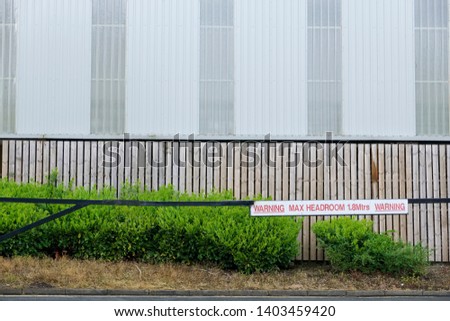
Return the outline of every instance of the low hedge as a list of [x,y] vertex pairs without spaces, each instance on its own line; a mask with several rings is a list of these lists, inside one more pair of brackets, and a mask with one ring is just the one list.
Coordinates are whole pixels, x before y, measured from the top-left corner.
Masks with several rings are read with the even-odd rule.
[[[217,264],[224,268],[237,269],[245,273],[264,271],[287,267],[298,253],[299,245],[296,239],[302,222],[291,218],[255,218],[250,216],[246,207],[137,207],[115,206],[90,206],[17,236],[0,244],[0,255],[5,256],[27,255],[38,256],[50,256],[56,252],[65,253],[71,257],[85,259],[98,259],[114,261],[123,260],[134,260],[148,262],[164,262],[168,261],[188,263],[205,262]],[[0,197],[64,198],[69,199],[115,199],[116,192],[111,189],[93,190],[66,188],[57,185],[54,179],[50,179],[50,183],[42,185],[32,183],[20,185],[6,180],[0,180]],[[0,207],[0,234],[6,233],[68,207],[61,205],[46,205],[3,203]],[[136,186],[125,185],[121,191],[121,199],[157,201],[198,201],[229,200],[233,199],[231,192],[191,195],[176,192],[172,187],[163,187],[157,191],[142,191]]]
[[365,273],[369,273],[377,271],[394,274],[417,275],[424,274],[429,263],[428,259],[429,251],[421,245],[414,245],[406,244],[400,241],[394,241],[391,236],[384,234],[378,234],[373,231],[373,222],[368,220],[358,220],[347,217],[340,217],[342,218],[316,222],[312,228],[332,265],[336,269],[340,271],[357,270]]

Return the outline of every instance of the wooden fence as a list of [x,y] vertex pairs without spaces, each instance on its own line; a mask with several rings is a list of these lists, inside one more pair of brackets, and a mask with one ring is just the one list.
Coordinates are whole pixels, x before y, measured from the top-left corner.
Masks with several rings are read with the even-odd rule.
[[[233,190],[235,197],[239,199],[260,194],[278,200],[429,198],[450,197],[450,144],[388,143],[320,143],[286,142],[210,142],[188,141],[114,141],[35,140],[2,140],[1,145],[1,176],[20,182],[46,182],[48,176],[54,169],[58,169],[58,180],[67,185],[72,180],[74,185],[88,188],[113,186],[119,190],[124,182],[140,184],[142,188],[157,189],[162,185],[171,184],[178,190],[189,192]],[[366,217],[373,220],[375,232],[396,230],[395,237],[414,244],[422,243],[432,249],[430,260],[438,262],[449,262],[450,252],[449,244],[450,222],[448,204],[425,204],[421,205],[409,205],[409,214],[398,216],[383,215]],[[324,254],[317,246],[316,237],[310,230],[311,225],[325,217],[306,217],[299,239],[302,244],[301,260],[324,260]]]

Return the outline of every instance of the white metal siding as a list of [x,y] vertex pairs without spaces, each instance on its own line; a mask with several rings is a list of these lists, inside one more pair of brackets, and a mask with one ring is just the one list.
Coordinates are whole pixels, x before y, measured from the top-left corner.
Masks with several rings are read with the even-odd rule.
[[17,43],[17,0],[1,0],[0,3],[0,133],[9,133],[14,132],[15,128],[16,91],[16,65]]
[[216,134],[229,135],[234,134],[234,4],[235,0],[200,0],[200,82],[199,111],[199,130],[201,134]]
[[241,0],[235,2],[235,50],[236,86],[235,107],[236,135],[264,135],[268,134],[298,136],[307,134],[307,122],[306,77],[307,72],[306,57],[307,33],[306,0]]
[[343,127],[343,133],[349,135],[388,136],[415,136],[415,96],[414,81],[415,77],[414,46],[414,1],[408,0],[342,0],[343,6],[343,95],[344,104]]
[[96,134],[117,134],[124,133],[125,115],[125,84],[126,70],[125,66],[126,56],[126,12],[127,0],[92,0],[92,68],[91,99],[91,133]]
[[198,132],[199,80],[199,0],[129,0],[128,6],[127,45],[127,132],[134,134],[144,134],[173,135],[177,133],[188,134]]
[[21,0],[19,4],[18,62],[17,78],[18,82],[17,97],[17,134],[88,134],[90,126],[89,120],[91,64],[91,0]]
[[448,52],[449,48],[448,39],[449,35],[448,28],[448,5],[447,0],[415,0],[415,27],[416,80],[416,104],[417,120],[416,118],[417,132],[420,135],[449,135],[449,75]]
[[337,134],[341,134],[342,111],[342,45],[341,0],[308,0],[308,111],[308,133],[312,135],[324,136],[326,132],[331,132]]

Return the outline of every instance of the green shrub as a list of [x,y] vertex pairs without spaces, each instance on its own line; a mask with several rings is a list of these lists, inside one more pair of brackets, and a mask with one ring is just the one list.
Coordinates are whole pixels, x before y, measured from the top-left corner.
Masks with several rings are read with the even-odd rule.
[[[167,261],[187,263],[208,262],[227,268],[237,269],[245,273],[270,270],[287,267],[298,253],[299,246],[297,240],[301,222],[291,218],[254,218],[249,216],[248,208],[242,207],[138,207],[116,206],[95,206],[91,205],[78,211],[17,236],[0,244],[0,256],[27,255],[52,255],[55,251],[67,253],[71,257],[83,259],[122,260],[135,260],[147,262],[163,262]],[[98,191],[89,191],[82,188],[66,188],[56,185],[56,175],[46,185],[32,184],[18,184],[0,179],[0,197],[64,198],[69,199],[115,199],[116,192],[109,188]],[[68,207],[67,205],[24,204],[7,203],[0,205],[0,234],[6,233]],[[141,191],[139,187],[126,184],[121,191],[121,199],[156,201],[208,201],[233,199],[231,192],[190,195],[177,192],[171,187],[163,187],[157,191]]]
[[366,220],[359,221],[346,217],[324,221],[320,221],[314,224],[312,228],[318,239],[320,245],[324,248],[332,266],[339,271],[358,270],[367,273],[378,271],[394,274],[419,275],[425,273],[428,262],[428,250],[420,245],[413,246],[399,241],[395,241],[388,235],[374,233],[372,227],[374,222]]

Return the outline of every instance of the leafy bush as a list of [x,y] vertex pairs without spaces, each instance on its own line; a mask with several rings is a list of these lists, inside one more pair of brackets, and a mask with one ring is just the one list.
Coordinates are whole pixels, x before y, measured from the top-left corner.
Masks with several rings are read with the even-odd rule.
[[[19,235],[0,244],[0,255],[4,256],[27,255],[40,256],[63,252],[74,258],[112,260],[135,260],[147,262],[162,262],[167,261],[188,263],[207,262],[248,273],[287,267],[298,252],[297,236],[302,222],[291,218],[254,218],[249,216],[247,207],[138,207],[116,206],[95,206],[91,205],[71,214]],[[108,188],[98,191],[89,191],[82,188],[75,189],[58,186],[54,177],[45,185],[31,184],[20,184],[0,179],[0,197],[62,198],[67,199],[115,199],[115,191]],[[68,207],[67,205],[54,205],[2,203],[0,207],[0,235],[28,224]],[[125,185],[121,192],[121,199],[156,201],[208,201],[233,199],[231,192],[192,195],[179,193],[171,187],[163,187],[158,191],[141,191],[138,186]]]
[[413,246],[399,241],[394,241],[389,235],[374,233],[372,227],[374,222],[366,220],[359,221],[346,217],[324,221],[320,221],[314,224],[312,228],[318,239],[333,267],[340,271],[357,270],[367,273],[378,271],[395,274],[416,275],[420,275],[424,273],[428,264],[428,250],[420,245]]

